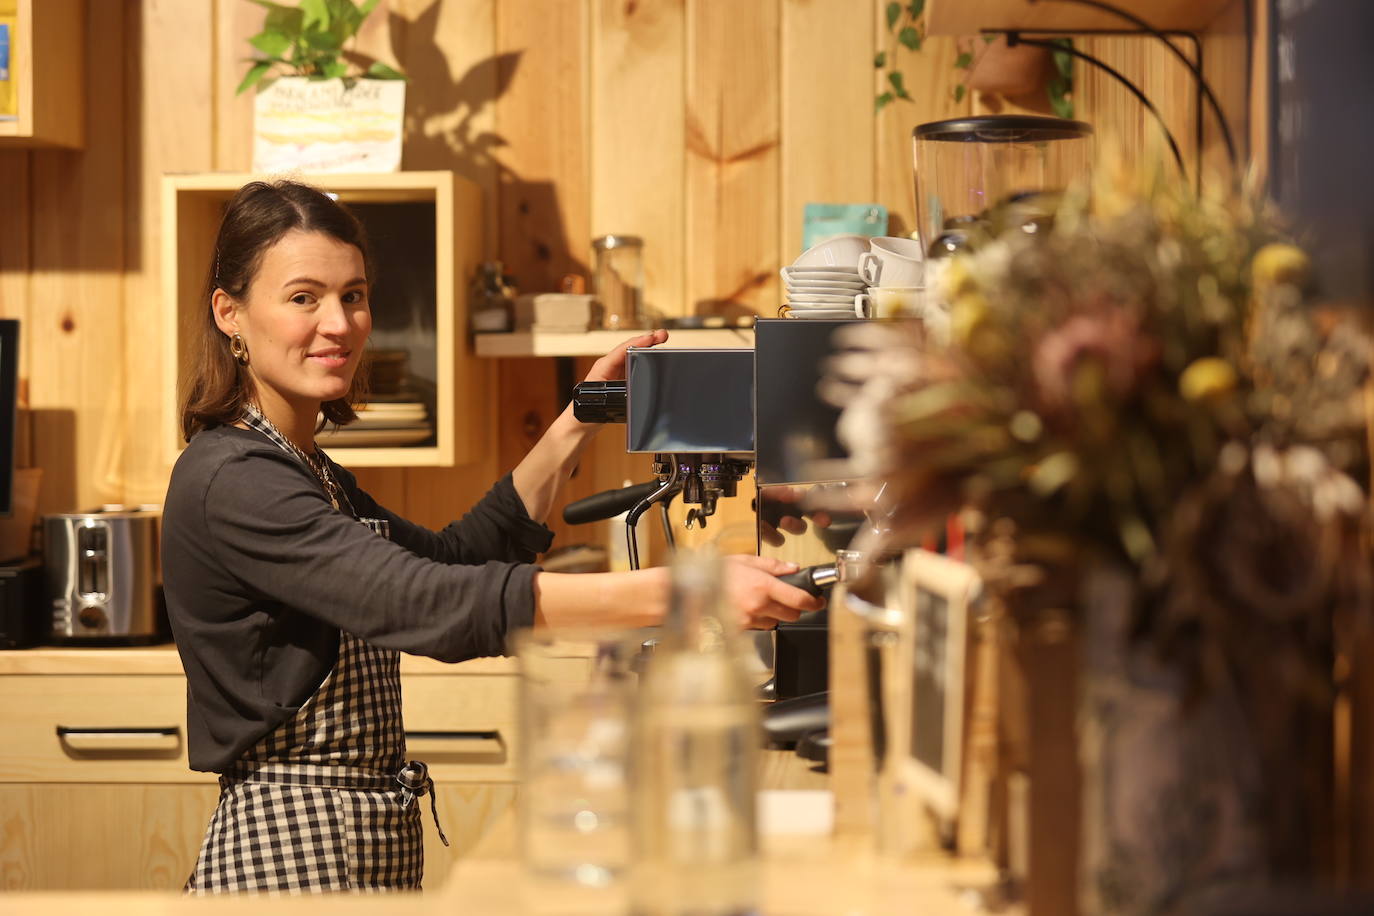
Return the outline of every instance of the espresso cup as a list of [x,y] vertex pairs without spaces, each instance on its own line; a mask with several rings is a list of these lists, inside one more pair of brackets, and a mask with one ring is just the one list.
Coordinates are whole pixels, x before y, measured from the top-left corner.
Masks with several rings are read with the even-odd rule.
[[793,262],[792,266],[798,268],[829,269],[837,268],[852,270],[860,254],[869,247],[869,237],[853,234],[845,234],[831,237],[819,242],[808,249]]
[[919,241],[900,237],[877,237],[869,240],[869,250],[859,256],[858,267],[861,277],[871,287],[915,287],[923,282],[924,258]]
[[888,318],[918,316],[922,315],[925,298],[925,288],[921,286],[911,287],[869,287],[865,292],[857,294],[854,298],[854,311],[857,316],[863,318]]

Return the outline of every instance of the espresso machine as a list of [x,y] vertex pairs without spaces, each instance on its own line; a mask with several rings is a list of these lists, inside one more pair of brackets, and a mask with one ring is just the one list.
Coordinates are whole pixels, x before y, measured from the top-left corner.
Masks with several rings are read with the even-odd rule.
[[[625,380],[580,383],[574,393],[574,413],[583,422],[625,423],[627,452],[645,454],[653,476],[647,483],[597,494],[566,506],[563,518],[569,523],[585,523],[625,515],[627,546],[632,569],[639,566],[636,528],[645,515],[657,509],[669,546],[675,542],[668,506],[676,498],[686,505],[686,527],[708,526],[722,498],[752,498],[759,554],[797,563],[803,569],[782,579],[821,597],[843,575],[845,552],[858,531],[869,523],[864,513],[843,511],[843,492],[852,482],[843,477],[845,452],[834,433],[840,410],[817,392],[829,357],[844,345],[835,335],[851,320],[760,319],[756,324],[754,349],[631,349],[627,355]],[[828,721],[826,694],[828,678],[828,608],[754,636],[759,662],[761,699],[775,700],[765,717],[765,729],[776,743],[785,745]]]

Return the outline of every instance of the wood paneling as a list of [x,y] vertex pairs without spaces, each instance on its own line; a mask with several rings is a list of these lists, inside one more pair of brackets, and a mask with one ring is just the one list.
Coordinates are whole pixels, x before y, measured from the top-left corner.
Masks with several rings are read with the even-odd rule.
[[686,240],[687,302],[696,314],[777,313],[779,287],[780,95],[780,1],[765,0],[735,5],[695,0],[687,6],[686,177]]
[[591,0],[591,236],[611,234],[637,235],[644,239],[645,303],[647,311],[668,316],[691,314],[685,299],[685,163],[683,102],[686,83],[686,28],[683,1],[627,3],[622,0]]
[[[871,67],[874,52],[893,47],[883,19],[884,1],[770,0],[733,5],[707,0],[385,0],[361,45],[368,53],[395,60],[408,72],[406,168],[453,169],[485,190],[485,256],[501,259],[524,291],[554,290],[565,273],[588,274],[593,234],[633,231],[646,239],[647,300],[667,314],[745,310],[770,315],[778,303],[777,267],[791,260],[799,245],[805,201],[880,202],[890,209],[892,234],[908,234],[915,224],[910,132],[917,123],[989,109],[954,99],[956,38],[930,37],[919,52],[899,52],[912,98],[871,114],[883,72]],[[87,146],[85,153],[5,152],[0,164],[0,313],[25,319],[24,372],[35,411],[35,458],[46,470],[40,511],[160,500],[168,471],[152,406],[164,382],[149,364],[162,349],[156,317],[170,306],[157,295],[159,178],[166,171],[245,170],[251,165],[251,95],[233,95],[263,10],[242,1],[88,3]],[[367,470],[362,481],[392,506],[432,527],[460,514],[517,461],[563,406],[565,382],[579,379],[591,361],[560,367],[554,360],[471,360],[460,371],[459,394],[473,405],[474,460],[451,470]],[[1169,114],[1181,139],[1191,137],[1192,95],[1178,65],[1145,39],[1085,39],[1134,76]],[[1155,130],[1136,102],[1080,68],[1079,113],[1136,141]],[[648,477],[647,459],[623,455],[618,430],[608,430],[588,452],[567,498]],[[1208,72],[1235,69],[1237,0],[1206,47]],[[602,529],[559,532],[559,541],[604,540]]]
[[125,419],[123,280],[126,232],[125,159],[131,140],[125,128],[125,43],[131,6],[121,3],[90,3],[86,23],[86,148],[82,152],[46,151],[31,158],[31,280],[29,289],[30,397],[33,408],[35,462],[45,470],[37,509],[41,513],[82,509],[124,498],[123,449],[132,445]]
[[876,200],[872,75],[875,50],[872,10],[851,0],[784,0],[781,11],[780,86],[781,126],[779,156],[781,169],[779,259],[785,265],[802,251],[804,205],[809,202],[863,203]]

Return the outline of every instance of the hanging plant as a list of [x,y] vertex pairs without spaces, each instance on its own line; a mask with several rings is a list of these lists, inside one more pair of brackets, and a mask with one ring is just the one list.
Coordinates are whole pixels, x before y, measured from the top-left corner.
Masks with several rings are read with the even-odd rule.
[[[1052,52],[1052,64],[1045,65],[1046,51],[1028,46],[1008,47],[1003,36],[985,35],[963,42],[953,65],[961,75],[950,93],[954,102],[962,102],[971,88],[1013,97],[1026,94],[1042,84],[1051,108],[1059,117],[1072,118],[1073,57],[1061,51]],[[893,1],[885,7],[885,18],[890,45],[874,57],[874,68],[884,72],[884,85],[875,98],[875,112],[898,100],[912,100],[897,60],[904,51],[920,52],[927,37],[924,19],[925,0],[909,0],[905,3]],[[1070,39],[1055,39],[1056,44],[1069,45]]]

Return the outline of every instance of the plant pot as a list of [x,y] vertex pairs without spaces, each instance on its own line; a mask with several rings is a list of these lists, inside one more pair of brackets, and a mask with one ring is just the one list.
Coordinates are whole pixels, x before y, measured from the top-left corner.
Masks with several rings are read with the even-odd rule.
[[255,97],[253,171],[261,173],[300,171],[315,173],[391,172],[400,171],[405,101],[405,81],[399,80],[355,79],[312,80],[302,77],[282,77],[258,89]]
[[997,94],[1010,98],[1015,98],[1042,92],[1049,68],[1053,65],[1049,49],[1023,44],[1008,48],[1005,36],[999,36],[989,43],[981,38],[963,40],[961,50],[970,52],[973,58],[966,83],[969,90]]

